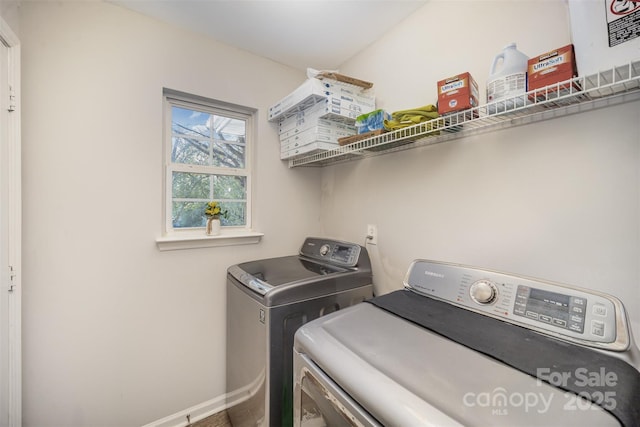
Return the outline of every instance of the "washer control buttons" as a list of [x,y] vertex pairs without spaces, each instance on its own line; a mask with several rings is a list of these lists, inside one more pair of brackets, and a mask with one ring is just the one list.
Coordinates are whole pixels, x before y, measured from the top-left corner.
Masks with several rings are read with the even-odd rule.
[[593,314],[600,316],[606,316],[607,314],[607,310],[605,306],[600,304],[594,304],[592,310],[593,310]]
[[591,323],[592,328],[591,330],[592,334],[599,336],[604,336],[605,326],[604,322],[600,321],[593,320]]
[[471,297],[476,303],[484,305],[490,304],[496,300],[497,296],[497,288],[491,281],[487,280],[480,280],[473,283],[470,288],[469,291]]

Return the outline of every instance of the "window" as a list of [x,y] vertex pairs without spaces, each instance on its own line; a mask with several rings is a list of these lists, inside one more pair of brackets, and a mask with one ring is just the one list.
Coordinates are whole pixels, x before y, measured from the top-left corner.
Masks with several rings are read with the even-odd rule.
[[206,202],[217,200],[228,214],[220,219],[223,230],[249,230],[251,226],[250,218],[251,206],[251,173],[250,164],[253,111],[246,108],[164,89],[164,96],[166,201],[165,214],[167,233],[204,229],[206,221],[204,214]]

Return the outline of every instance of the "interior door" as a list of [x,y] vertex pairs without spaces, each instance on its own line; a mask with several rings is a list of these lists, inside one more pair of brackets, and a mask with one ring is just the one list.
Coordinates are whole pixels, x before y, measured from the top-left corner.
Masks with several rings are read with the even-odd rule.
[[10,344],[9,340],[10,332],[9,309],[10,297],[9,293],[10,281],[12,280],[8,254],[9,250],[8,199],[8,165],[5,161],[8,157],[8,153],[6,117],[8,113],[7,108],[6,95],[8,91],[8,48],[0,42],[0,175],[0,257],[3,269],[2,282],[2,292],[0,292],[0,415],[0,426],[9,426],[9,386]]
[[21,425],[21,298],[20,277],[21,226],[20,138],[20,123],[17,105],[19,74],[19,49],[18,40],[4,21],[0,18],[0,273],[0,427],[17,427]]

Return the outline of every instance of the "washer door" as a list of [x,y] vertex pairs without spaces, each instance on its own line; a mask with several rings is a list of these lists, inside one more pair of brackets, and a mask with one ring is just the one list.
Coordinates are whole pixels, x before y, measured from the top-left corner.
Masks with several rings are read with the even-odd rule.
[[381,425],[345,393],[311,361],[304,355],[294,351],[294,361],[296,376],[294,391],[294,427],[307,427],[340,426],[348,425],[361,427]]

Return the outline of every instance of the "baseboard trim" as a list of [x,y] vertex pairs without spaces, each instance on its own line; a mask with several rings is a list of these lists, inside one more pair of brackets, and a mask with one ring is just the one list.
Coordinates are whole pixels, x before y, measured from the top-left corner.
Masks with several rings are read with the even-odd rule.
[[233,407],[240,404],[256,395],[260,390],[261,387],[266,387],[265,383],[266,379],[266,372],[264,368],[260,373],[258,377],[251,383],[245,386],[226,394],[226,409]]
[[143,426],[141,427],[188,427],[187,416],[189,414],[191,423],[196,422],[241,403],[255,395],[264,384],[266,379],[266,371],[263,369],[255,380],[251,383],[239,389],[194,406]]
[[194,406],[145,425],[141,427],[185,427],[188,425],[187,418],[189,414],[191,423],[193,423],[213,415],[226,409],[226,394]]

